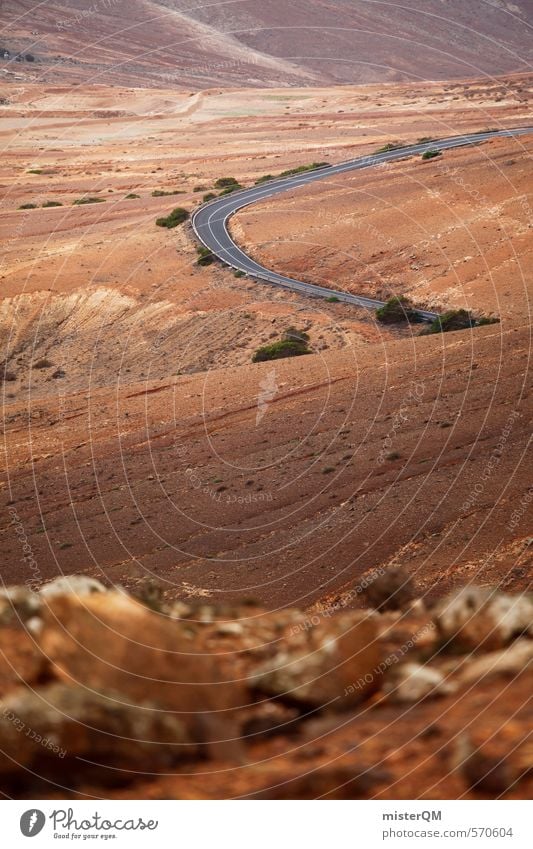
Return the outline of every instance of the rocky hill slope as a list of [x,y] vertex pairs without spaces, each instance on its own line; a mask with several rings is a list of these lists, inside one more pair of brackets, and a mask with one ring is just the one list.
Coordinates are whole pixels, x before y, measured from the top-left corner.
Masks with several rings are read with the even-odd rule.
[[529,70],[531,57],[531,4],[525,0],[513,2],[474,0],[465,4],[462,0],[413,0],[407,6],[361,0],[297,0],[288,4],[283,0],[244,0],[238,3],[208,4],[191,9],[188,0],[130,0],[124,25],[124,0],[109,0],[89,6],[81,1],[37,3],[33,0],[3,3],[4,27],[0,46],[11,54],[2,61],[4,72],[48,82],[63,80],[118,84],[170,86],[198,89],[210,87],[331,84],[393,80],[451,79]]

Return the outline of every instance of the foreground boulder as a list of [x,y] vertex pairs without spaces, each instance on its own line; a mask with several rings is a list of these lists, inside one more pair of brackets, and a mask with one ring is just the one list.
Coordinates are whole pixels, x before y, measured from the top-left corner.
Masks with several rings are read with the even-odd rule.
[[93,593],[87,596],[65,595],[51,598],[43,611],[44,626],[40,640],[42,650],[53,668],[54,677],[70,685],[79,684],[99,692],[112,691],[120,693],[123,704],[133,706],[143,703],[148,696],[153,704],[180,719],[195,740],[212,744],[235,738],[234,711],[243,701],[240,684],[223,680],[216,655],[198,653],[177,623],[151,611],[122,592]]
[[[97,693],[83,687],[52,684],[36,690],[22,689],[0,703],[0,775],[12,773],[23,767],[35,768],[42,776],[68,770],[68,781],[73,782],[72,770],[85,768],[83,764],[71,764],[74,758],[88,758],[92,764],[112,765],[114,769],[145,769],[148,762],[151,769],[163,768],[180,758],[190,755],[195,749],[180,718],[153,709],[154,705],[148,702],[135,707],[123,704],[121,695],[116,693]],[[69,763],[69,767],[61,766],[62,759]]]
[[473,651],[480,649],[487,651],[501,649],[514,638],[526,634],[533,637],[533,601],[525,595],[512,596],[486,588],[472,586],[461,589],[440,603],[435,613],[435,620],[443,641],[460,650]]
[[323,621],[306,631],[306,647],[292,650],[290,645],[256,670],[251,682],[256,690],[278,698],[287,703],[295,703],[304,708],[327,708],[334,711],[343,711],[367,697],[380,687],[385,666],[382,662],[382,650],[378,642],[378,630],[374,618],[362,613],[352,612],[339,615],[333,619]]

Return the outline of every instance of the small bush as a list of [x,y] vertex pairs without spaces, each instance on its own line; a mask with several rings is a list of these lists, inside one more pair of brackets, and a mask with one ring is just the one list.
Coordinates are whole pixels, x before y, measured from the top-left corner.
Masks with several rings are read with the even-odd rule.
[[413,309],[408,299],[403,296],[394,296],[385,303],[383,307],[377,308],[376,315],[377,320],[384,324],[405,323],[415,323],[420,320],[417,314]]
[[237,278],[241,278],[245,277],[245,272],[241,270],[237,270],[234,272],[234,276]]
[[422,331],[421,335],[428,335],[448,332],[472,328],[476,325],[476,321],[472,314],[464,309],[458,310],[451,310],[439,316],[426,328]]
[[203,267],[211,265],[214,261],[215,257],[209,249],[204,246],[198,246],[197,249],[198,258],[196,264]]
[[36,168],[34,169],[29,169],[27,173],[38,175],[40,175],[44,173],[43,170],[44,169]]
[[442,156],[442,151],[435,149],[428,149],[423,153],[421,158],[426,161],[429,160]]
[[262,176],[255,181],[255,185],[260,185],[264,183],[268,182],[276,178],[272,175],[270,174]]
[[225,178],[219,178],[215,183],[215,188],[221,189],[228,188],[232,186],[238,186],[239,184],[237,180],[233,177],[227,177]]
[[401,149],[405,146],[403,142],[392,142],[384,145],[376,150],[374,154],[379,154]]
[[45,369],[49,368],[53,366],[53,364],[49,359],[45,358],[41,358],[34,363],[33,366],[36,369]]
[[234,192],[243,188],[241,185],[237,183],[237,184],[229,186],[225,188],[220,192],[220,196],[223,196],[228,195]]
[[125,197],[125,199],[137,199],[141,196],[135,193],[128,193]]
[[254,354],[252,358],[252,362],[256,363],[286,358],[290,358],[305,355],[312,353],[306,343],[285,339],[275,343],[259,348]]
[[329,297],[325,300],[330,303],[339,303],[340,301],[340,300],[336,295],[335,297],[334,295]]
[[289,341],[293,341],[298,342],[303,344],[307,344],[310,340],[309,334],[305,331],[299,330],[293,327],[289,327],[284,334],[284,340]]
[[207,191],[207,187],[205,186],[200,185],[193,188],[193,192],[196,193],[203,192]]
[[37,204],[33,203],[26,203],[19,206],[19,210],[37,209]]
[[163,217],[156,219],[155,225],[169,229],[172,229],[188,220],[189,214],[186,209],[179,207],[171,212],[167,217]]
[[479,326],[484,326],[488,325],[499,324],[501,320],[497,317],[482,317],[478,319],[477,324]]
[[60,202],[52,200],[48,200],[50,201],[47,201],[42,204],[42,208],[46,208],[61,207],[63,204]]
[[104,198],[94,196],[94,197],[88,196],[90,197],[85,197],[77,199],[73,201],[73,205],[82,205],[96,203],[105,202]]
[[363,595],[366,602],[370,607],[381,611],[390,610],[401,610],[407,607],[416,596],[416,584],[411,576],[404,567],[398,566],[387,567],[384,571],[372,573],[365,577]]
[[203,202],[207,202],[212,200],[216,198],[217,196],[215,193],[211,192],[209,192],[203,196]]
[[182,190],[162,190],[156,189],[151,192],[152,197],[160,197],[171,196],[180,194],[184,194]]
[[314,162],[307,165],[303,165],[281,172],[280,177],[286,177],[296,175],[321,168],[325,167],[329,167],[329,163],[325,162]]

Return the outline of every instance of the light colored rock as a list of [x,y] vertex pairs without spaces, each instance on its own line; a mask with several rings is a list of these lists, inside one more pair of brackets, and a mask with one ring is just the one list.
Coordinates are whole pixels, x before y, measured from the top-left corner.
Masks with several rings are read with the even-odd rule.
[[488,653],[479,658],[467,661],[458,675],[460,682],[466,684],[474,683],[481,679],[485,679],[500,675],[509,675],[513,676],[519,674],[526,669],[533,659],[533,641],[526,639],[521,639],[514,642],[502,651]]
[[80,596],[89,595],[93,593],[102,593],[107,592],[106,588],[102,583],[95,579],[87,576],[79,575],[72,575],[70,576],[63,576],[52,581],[41,587],[40,594],[46,598],[50,598],[61,595],[73,593]]
[[424,698],[447,695],[455,691],[456,687],[451,682],[447,681],[441,672],[428,666],[423,666],[417,663],[406,663],[393,668],[385,684],[385,690],[393,701],[400,703],[412,703],[417,702]]
[[38,614],[41,606],[41,600],[38,594],[24,586],[12,586],[0,590],[0,625],[21,623]]
[[300,648],[301,634],[297,635],[295,642],[298,648],[292,651],[290,646],[257,668],[250,681],[252,687],[262,692],[279,698],[286,702],[312,707],[320,707],[335,711],[343,711],[367,697],[382,685],[382,651],[378,641],[376,620],[358,612],[349,612],[320,623],[306,631],[306,649]]
[[525,595],[511,596],[488,589],[477,587],[466,587],[441,602],[435,613],[435,620],[442,638],[457,647],[469,651],[481,648],[486,651],[501,648],[515,637],[527,633],[533,636],[533,602]]

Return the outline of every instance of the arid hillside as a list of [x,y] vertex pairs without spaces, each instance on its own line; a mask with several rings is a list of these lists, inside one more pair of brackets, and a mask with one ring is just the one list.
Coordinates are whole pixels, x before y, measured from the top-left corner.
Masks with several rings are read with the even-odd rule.
[[285,0],[249,0],[192,7],[188,0],[98,0],[91,5],[84,2],[37,2],[33,0],[7,0],[2,5],[2,32],[0,46],[10,54],[0,61],[5,75],[24,80],[121,85],[168,86],[195,90],[215,86],[288,86],[389,81],[450,79],[526,71],[530,68],[532,12],[528,0],[486,2],[482,0],[413,0],[407,6],[361,0],[297,0],[288,4]]
[[[444,336],[416,338],[420,328],[390,328],[376,323],[372,313],[296,296],[236,276],[216,264],[200,268],[189,225],[170,231],[155,226],[155,219],[179,204],[190,211],[228,175],[249,186],[260,176],[321,159],[340,161],[391,142],[527,122],[530,79],[522,76],[486,83],[381,87],[378,107],[375,88],[209,93],[191,99],[161,91],[5,87],[0,231],[4,241],[0,322],[4,344],[4,505],[15,508],[42,579],[78,570],[132,588],[149,573],[163,581],[171,597],[257,598],[266,606],[314,604],[346,591],[367,569],[399,561],[418,576],[422,589],[436,597],[472,575],[516,589],[525,587],[530,566],[528,472],[531,245],[529,142],[494,141],[429,162],[406,160],[391,168],[348,176],[342,185],[324,184],[243,212],[232,223],[240,239],[274,265],[355,290],[408,292],[415,301],[500,315],[502,324]],[[289,326],[307,330],[314,354],[297,360],[251,365],[257,347],[278,339]],[[4,581],[18,582],[27,568],[10,520],[3,527]],[[87,197],[100,203],[76,204]]]
[[[530,123],[532,78],[524,73],[487,80],[319,88],[213,89],[193,94],[167,88],[32,83],[5,75],[0,92],[0,167],[2,446],[0,489],[0,786],[13,798],[529,798],[533,772],[530,735],[532,634],[531,339],[532,137],[495,141],[426,161],[417,158],[308,188],[240,212],[231,223],[238,240],[274,267],[354,291],[408,294],[416,303],[468,308],[502,321],[457,332],[422,336],[420,325],[385,326],[369,311],[297,296],[234,274],[216,262],[204,265],[188,221],[172,230],[155,224],[178,207],[188,212],[235,180],[245,187],[266,176],[319,161],[339,162],[393,143]],[[312,353],[293,359],[252,363],[256,348],[305,331]]]

